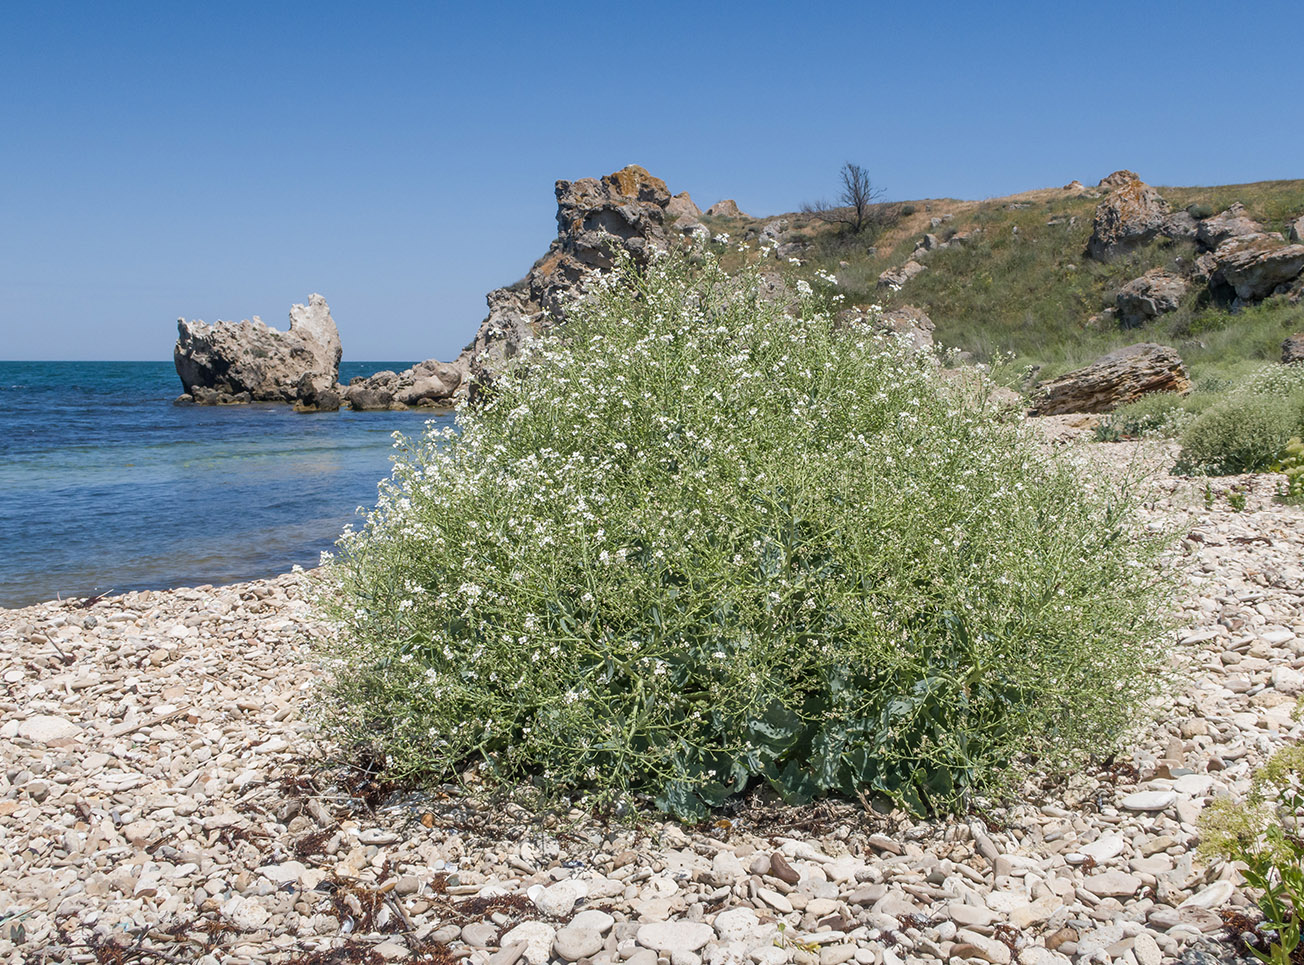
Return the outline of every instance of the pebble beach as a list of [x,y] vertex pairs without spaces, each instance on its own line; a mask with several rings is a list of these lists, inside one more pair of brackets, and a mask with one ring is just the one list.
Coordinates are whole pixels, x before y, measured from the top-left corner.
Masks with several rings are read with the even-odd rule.
[[[1169,647],[1182,676],[1143,734],[1113,760],[1061,782],[1030,784],[1011,803],[961,817],[924,821],[850,802],[825,802],[800,810],[752,800],[701,826],[609,823],[577,811],[544,814],[448,791],[392,792],[316,733],[314,692],[328,671],[320,653],[329,633],[309,607],[311,574],[295,573],[269,580],[48,603],[0,612],[0,962],[465,962],[476,965],[526,963],[893,965],[946,961],[1031,965],[1094,962],[1139,965],[1230,958],[1221,911],[1249,904],[1234,869],[1207,866],[1196,854],[1200,808],[1217,796],[1246,794],[1253,768],[1304,731],[1291,714],[1304,687],[1304,509],[1276,503],[1274,476],[1215,478],[1206,506],[1206,480],[1168,476],[1175,449],[1163,442],[1076,443],[1075,457],[1094,464],[1159,467],[1143,481],[1147,524],[1176,535],[1166,563],[1183,577]],[[1234,490],[1246,496],[1242,512],[1225,498]]]

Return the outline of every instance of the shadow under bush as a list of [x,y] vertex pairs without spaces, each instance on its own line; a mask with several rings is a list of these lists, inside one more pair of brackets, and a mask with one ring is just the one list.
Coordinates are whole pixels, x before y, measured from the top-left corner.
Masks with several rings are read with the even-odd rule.
[[333,726],[337,737],[377,741],[395,773],[444,779],[473,763],[491,783],[531,782],[555,794],[585,794],[593,804],[645,801],[685,818],[698,816],[756,778],[768,781],[790,802],[830,793],[881,795],[918,812],[964,806],[973,794],[997,790],[1025,763],[1061,769],[1114,746],[1160,683],[1158,541],[1142,537],[1126,494],[1106,484],[1087,486],[1068,465],[1044,453],[968,380],[942,380],[932,359],[860,328],[838,330],[815,296],[803,295],[796,318],[764,299],[754,270],[729,278],[710,254],[693,266],[676,256],[608,275],[524,364],[504,377],[486,406],[459,414],[459,431],[408,443],[364,529],[343,539],[324,588],[342,632]]

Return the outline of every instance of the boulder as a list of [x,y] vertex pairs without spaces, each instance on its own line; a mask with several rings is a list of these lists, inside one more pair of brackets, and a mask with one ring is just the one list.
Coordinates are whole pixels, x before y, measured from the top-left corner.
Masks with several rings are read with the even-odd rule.
[[329,412],[338,411],[341,406],[342,397],[336,384],[324,387],[317,382],[312,374],[304,373],[296,385],[296,401],[294,405],[295,411],[304,413],[313,412]]
[[1110,192],[1096,208],[1093,223],[1093,230],[1087,245],[1087,255],[1097,260],[1105,261],[1155,238],[1163,229],[1169,216],[1169,205],[1155,190],[1141,181],[1132,172],[1120,171],[1101,182],[1102,186],[1111,186]]
[[1117,315],[1123,327],[1128,328],[1138,327],[1153,318],[1176,309],[1189,288],[1185,278],[1162,269],[1153,269],[1125,284],[1117,293],[1115,298]]
[[1290,224],[1288,231],[1288,236],[1290,241],[1296,243],[1304,243],[1304,216],[1302,216]]
[[1198,238],[1199,222],[1189,212],[1182,210],[1170,214],[1165,220],[1160,229],[1160,233],[1167,237],[1177,240],[1196,242]]
[[1282,363],[1287,364],[1304,363],[1304,333],[1297,333],[1286,338],[1282,345]]
[[1274,293],[1279,286],[1285,286],[1304,272],[1304,244],[1286,244],[1277,234],[1253,234],[1227,238],[1213,253],[1215,266],[1210,279],[1211,288],[1216,292],[1220,289],[1233,291],[1236,298],[1243,302],[1258,300]]
[[1197,231],[1197,240],[1204,247],[1212,250],[1217,248],[1226,241],[1233,238],[1264,234],[1265,230],[1261,224],[1248,217],[1242,204],[1238,202],[1219,214],[1201,221]]
[[731,199],[725,199],[717,202],[709,207],[705,213],[707,216],[737,218],[747,217],[738,207],[735,201]]
[[762,241],[777,245],[790,226],[788,220],[781,218],[766,223],[761,230],[760,234]]
[[688,192],[683,192],[670,198],[666,206],[666,217],[671,220],[678,219],[682,221],[686,220],[695,222],[701,217],[702,213],[698,206],[693,202]]
[[1107,412],[1152,392],[1186,392],[1192,387],[1181,359],[1172,348],[1150,343],[1139,343],[1109,353],[1084,368],[1038,384],[1033,393],[1035,415]]
[[926,270],[926,266],[914,260],[910,260],[900,267],[888,269],[881,273],[877,282],[878,287],[895,290],[900,288],[917,275]]
[[339,334],[324,297],[312,293],[307,305],[297,304],[291,308],[289,331],[282,331],[269,327],[257,317],[237,323],[220,321],[210,325],[201,321],[178,320],[179,336],[174,349],[174,365],[185,390],[197,404],[219,404],[244,400],[287,402],[303,401],[307,392],[315,400],[335,391],[342,350]]

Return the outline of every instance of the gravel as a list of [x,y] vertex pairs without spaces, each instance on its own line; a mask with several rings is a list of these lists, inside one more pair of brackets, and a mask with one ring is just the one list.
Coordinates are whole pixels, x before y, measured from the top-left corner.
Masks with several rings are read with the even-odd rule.
[[[71,600],[0,612],[0,755],[0,962],[107,962],[120,946],[123,961],[221,962],[402,961],[437,952],[476,965],[576,961],[601,965],[725,965],[731,963],[902,965],[947,960],[1036,965],[1226,960],[1229,953],[1210,942],[1221,926],[1218,910],[1249,904],[1234,870],[1205,866],[1195,855],[1199,809],[1216,796],[1245,794],[1254,766],[1303,731],[1290,715],[1304,680],[1304,511],[1274,503],[1272,477],[1213,479],[1213,506],[1205,507],[1205,483],[1156,472],[1146,479],[1146,514],[1155,527],[1180,533],[1168,561],[1186,577],[1175,605],[1180,629],[1165,643],[1189,680],[1155,708],[1155,724],[1107,768],[1086,771],[1049,790],[1029,785],[1018,804],[973,817],[923,822],[833,801],[798,810],[755,802],[698,829],[654,821],[637,829],[597,822],[576,811],[543,815],[442,791],[370,794],[312,723],[313,691],[324,673],[314,650],[329,632],[313,618],[303,574],[231,586],[130,593],[81,606]],[[1094,466],[1172,465],[1173,447],[1160,443],[1086,444],[1069,421],[1046,421],[1048,436]],[[1234,484],[1247,495],[1246,511],[1234,512],[1225,497]]]

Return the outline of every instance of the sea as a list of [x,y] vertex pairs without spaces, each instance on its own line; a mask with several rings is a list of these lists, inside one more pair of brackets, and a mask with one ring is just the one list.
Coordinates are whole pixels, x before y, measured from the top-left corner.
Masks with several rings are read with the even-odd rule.
[[[51,599],[250,580],[317,565],[323,551],[331,550],[346,524],[361,525],[361,512],[376,504],[378,483],[391,473],[395,434],[419,436],[429,423],[448,423],[452,414],[430,410],[296,414],[289,405],[175,406],[172,401],[182,390],[171,362],[0,362],[0,608],[13,608]],[[341,364],[340,381],[384,369],[401,370],[411,362],[348,362]]]

